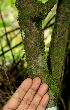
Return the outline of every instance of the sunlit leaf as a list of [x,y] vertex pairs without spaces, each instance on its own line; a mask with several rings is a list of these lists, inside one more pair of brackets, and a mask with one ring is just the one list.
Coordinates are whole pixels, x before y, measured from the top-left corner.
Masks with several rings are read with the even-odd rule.
[[11,3],[11,0],[5,0],[4,2],[6,7],[7,6]]
[[0,7],[2,11],[4,7],[3,8],[2,1],[0,0]]
[[13,0],[11,1],[12,5],[13,9],[14,7],[14,10],[18,11],[15,5],[15,0]]
[[[0,28],[4,27],[3,24],[2,20],[0,18]],[[6,27],[10,27],[10,25],[8,23],[4,22]]]
[[49,0],[37,0],[43,2],[44,3],[48,1]]

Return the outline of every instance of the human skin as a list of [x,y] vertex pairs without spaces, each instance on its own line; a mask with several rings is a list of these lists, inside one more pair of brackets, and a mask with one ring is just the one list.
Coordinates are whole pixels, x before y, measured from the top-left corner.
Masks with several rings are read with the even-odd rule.
[[47,94],[46,93],[48,89],[48,85],[45,83],[44,83],[40,85],[41,81],[42,80],[38,77],[34,78],[33,80],[29,78],[25,79],[21,84],[19,87],[11,97],[8,101],[3,107],[2,110],[45,110],[46,107],[49,100],[49,95]]

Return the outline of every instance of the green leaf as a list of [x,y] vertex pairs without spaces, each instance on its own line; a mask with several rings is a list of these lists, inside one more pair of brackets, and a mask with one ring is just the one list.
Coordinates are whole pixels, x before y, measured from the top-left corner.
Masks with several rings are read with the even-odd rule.
[[12,7],[13,7],[15,11],[18,11],[15,5],[15,0],[12,0],[11,3],[12,3]]
[[[4,27],[3,24],[2,20],[0,18],[0,28]],[[8,23],[4,22],[6,27],[10,27],[10,25]]]
[[2,11],[3,8],[2,1],[0,1],[0,7]]
[[11,0],[5,0],[5,6],[8,6],[11,2]]
[[37,0],[43,2],[44,3],[48,1],[49,0]]

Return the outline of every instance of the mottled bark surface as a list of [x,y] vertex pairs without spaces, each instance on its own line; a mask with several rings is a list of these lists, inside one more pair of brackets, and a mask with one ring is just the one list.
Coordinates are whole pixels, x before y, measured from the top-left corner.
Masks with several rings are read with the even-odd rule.
[[[36,25],[36,22],[32,22],[34,21],[34,17],[37,18],[42,17],[41,21],[45,16],[49,12],[56,2],[55,0],[47,0],[49,1],[45,4],[40,3],[42,2],[38,2],[31,0],[25,1],[27,0],[16,0],[16,5],[18,9],[18,17],[20,28],[23,35],[23,30],[25,33],[25,37],[23,39],[24,48],[26,53],[26,57],[27,63],[28,73],[30,78],[33,78],[37,76],[41,78],[43,83],[47,83],[49,86],[48,94],[50,95],[50,99],[47,107],[52,107],[56,105],[58,105],[58,96],[59,92],[60,78],[62,70],[60,68],[62,67],[64,58],[65,51],[65,47],[67,42],[68,29],[69,25],[69,5],[70,1],[65,1],[63,0],[62,4],[59,6],[57,11],[55,23],[54,30],[52,35],[52,39],[50,49],[50,54],[49,58],[50,64],[49,62],[47,66],[47,63],[45,55],[44,41],[43,34],[41,30],[41,23],[40,21],[40,25],[39,30]],[[33,20],[33,21],[31,20],[32,18]]]
[[58,88],[56,91],[54,91],[57,96],[58,94],[57,95],[58,91],[60,84],[60,79],[61,75],[63,72],[63,65],[65,54],[66,47],[67,43],[69,30],[70,20],[70,0],[62,0],[62,2],[58,7],[57,9],[55,22],[54,29],[51,40],[50,53],[49,51],[50,55],[49,53],[50,59],[50,65],[52,70],[50,71],[52,71],[51,75],[54,75],[53,80],[54,82],[52,88],[51,86],[51,90],[53,90],[54,85],[57,84],[57,88]]
[[[47,69],[48,71],[47,64],[45,53],[44,42],[44,38],[41,30],[38,29],[40,29],[42,28],[37,29],[39,28],[36,27],[36,23],[32,22],[32,19],[31,21],[30,17],[37,16],[40,11],[40,10],[37,9],[37,3],[35,8],[34,2],[30,0],[31,1],[25,2],[27,1],[21,0],[22,1],[17,0],[17,4],[19,4],[19,9],[18,7],[19,13],[18,12],[19,16],[18,20],[19,18],[19,23],[21,31],[23,30],[25,32],[25,36],[23,40],[24,47],[26,54],[26,58],[28,71],[29,77],[33,78],[37,76],[41,78],[42,80],[42,82],[46,82],[47,75],[46,74]],[[42,3],[40,2],[39,8],[41,9],[40,5],[42,6]],[[28,10],[27,7],[28,5],[28,8],[32,8]],[[40,25],[42,27],[42,21]],[[43,77],[46,76],[46,78]]]

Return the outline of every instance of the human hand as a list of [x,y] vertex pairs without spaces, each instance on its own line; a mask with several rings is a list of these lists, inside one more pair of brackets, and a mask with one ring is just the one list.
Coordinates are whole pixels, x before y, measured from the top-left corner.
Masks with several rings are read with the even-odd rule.
[[[25,79],[16,91],[9,100],[3,107],[2,110],[45,110],[46,107],[49,100],[49,95],[47,94],[46,93],[48,89],[48,85],[45,83],[44,82],[41,86],[40,85],[41,81],[42,80],[38,77],[37,77],[33,79],[33,82],[32,79],[29,78]],[[38,87],[40,86],[40,88]]]

